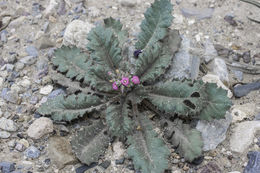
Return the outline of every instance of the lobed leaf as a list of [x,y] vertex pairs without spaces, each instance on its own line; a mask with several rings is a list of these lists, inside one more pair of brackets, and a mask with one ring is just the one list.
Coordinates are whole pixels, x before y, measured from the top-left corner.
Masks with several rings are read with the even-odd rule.
[[110,28],[105,28],[101,26],[97,26],[97,27],[92,29],[88,35],[88,38],[89,42],[87,46],[87,47],[91,53],[91,57],[94,62],[98,65],[102,66],[104,70],[105,74],[110,71],[115,73],[115,70],[119,68],[119,64],[122,58],[121,55],[121,50],[122,49],[118,48],[119,43],[118,39],[114,34],[113,30]]
[[127,100],[122,99],[120,105],[111,104],[107,109],[106,112],[106,119],[109,129],[109,130],[113,137],[114,136],[119,137],[122,139],[132,131],[133,123],[131,119],[128,116],[130,112],[130,110],[126,101]]
[[117,36],[119,43],[119,47],[123,47],[121,46],[126,42],[128,38],[128,34],[126,30],[122,30],[123,25],[122,25],[120,21],[115,19],[111,17],[109,18],[104,19],[104,23],[106,28],[111,28],[116,36]]
[[179,48],[181,40],[181,39],[178,32],[174,30],[169,30],[167,35],[161,42],[157,42],[150,46],[141,53],[136,63],[136,75],[139,76],[142,82],[146,82],[150,83],[156,81],[157,78],[164,74],[165,74],[166,70],[170,65],[174,54],[176,53]]
[[227,97],[227,91],[221,88],[218,88],[216,83],[206,83],[204,89],[200,92],[204,92],[207,96],[202,102],[202,103],[204,106],[201,112],[198,116],[201,119],[205,120],[220,119],[225,118],[226,111],[229,110],[232,105],[232,104],[231,100]]
[[168,0],[155,0],[155,1],[147,10],[144,14],[145,18],[142,22],[140,26],[141,27],[141,31],[139,35],[138,36],[138,40],[136,44],[135,43],[135,48],[141,50],[152,45],[158,41],[164,38],[167,34],[167,30],[170,26],[172,22],[173,17],[171,13],[172,13],[172,5],[170,1]]
[[90,112],[101,109],[104,104],[105,103],[102,103],[100,98],[94,95],[91,95],[80,94],[76,95],[71,95],[67,97],[63,96],[65,95],[60,95],[56,97],[53,99],[49,100],[41,105],[39,109],[37,111],[42,115],[51,115],[52,119],[56,121],[70,121],[79,117],[82,117],[85,113]]
[[163,123],[167,123],[166,132],[165,130],[165,135],[168,139],[173,145],[173,147],[176,147],[176,151],[183,157],[188,161],[191,162],[195,159],[202,155],[203,140],[202,139],[200,132],[195,129],[191,129],[189,125],[187,124],[183,124],[182,120],[178,119],[177,119],[173,122],[172,122],[168,120]]
[[92,64],[92,63],[89,59],[89,55],[82,53],[80,49],[75,47],[71,47],[63,46],[60,48],[55,50],[54,55],[52,59],[52,63],[56,66],[58,66],[57,71],[64,73],[66,77],[70,78],[74,78],[78,81],[84,79],[85,83],[88,83],[89,77],[90,68]]
[[168,166],[168,161],[167,157],[168,157],[170,153],[168,149],[162,140],[158,136],[154,131],[153,128],[151,121],[146,116],[142,114],[143,115],[139,115],[139,122],[140,130],[137,130],[132,136],[128,136],[128,142],[130,145],[127,150],[128,155],[133,159],[133,162],[135,166],[135,169],[139,169],[144,173],[163,173],[166,168],[167,170]]
[[183,81],[185,82],[177,81],[168,81],[158,86],[154,87],[148,97],[149,100],[162,111],[169,113],[176,113],[182,116],[195,116],[199,118],[199,119],[210,120],[214,118],[220,119],[225,117],[225,113],[231,106],[231,102],[227,95],[227,91],[221,88],[217,88],[217,84],[208,83],[204,83],[201,81],[197,81],[193,83],[190,81]]
[[201,92],[203,85],[201,82],[195,82],[193,85],[191,81],[183,81],[185,82],[177,81],[168,81],[160,85],[153,88],[150,94],[148,94],[148,100],[153,104],[158,107],[159,110],[164,111],[167,113],[176,113],[180,115],[186,116],[191,115],[195,115],[201,111],[203,107],[202,100],[205,94]]
[[62,47],[56,50],[54,54],[54,58],[52,60],[53,64],[58,67],[57,71],[64,73],[65,73],[65,76],[71,79],[75,79],[78,81],[82,81],[86,84],[95,89],[101,91],[112,91],[112,86],[110,82],[109,83],[109,78],[105,73],[103,68],[97,65],[94,65],[93,63],[87,54],[81,52],[81,50],[75,47],[69,48],[71,47],[62,46]]
[[110,140],[109,136],[105,135],[106,127],[102,122],[103,121],[96,121],[91,125],[83,128],[82,130],[78,131],[76,135],[72,137],[71,143],[72,147],[72,148],[76,154],[76,155],[81,162],[86,164],[89,165],[94,162],[98,162],[99,157],[104,154],[109,144]]

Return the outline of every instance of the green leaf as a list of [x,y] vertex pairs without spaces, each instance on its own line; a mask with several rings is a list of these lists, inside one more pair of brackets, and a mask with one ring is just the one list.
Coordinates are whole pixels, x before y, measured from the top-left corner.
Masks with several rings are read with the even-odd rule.
[[170,153],[170,152],[167,147],[154,131],[153,128],[151,121],[144,115],[139,115],[138,120],[139,118],[139,122],[140,130],[137,130],[132,136],[128,136],[128,142],[130,145],[127,150],[128,155],[133,159],[133,164],[134,162],[135,169],[140,169],[142,173],[163,173],[166,168],[167,170],[168,166],[168,157]]
[[160,42],[154,43],[154,45],[148,47],[140,54],[138,59],[136,63],[136,75],[139,76],[142,82],[149,82],[149,83],[153,82],[162,75],[165,74],[166,70],[170,65],[174,54],[176,53],[179,48],[181,40],[181,39],[178,32],[174,30],[169,30],[168,35]]
[[208,95],[207,96],[204,101],[203,99],[202,105],[203,103],[204,105],[202,112],[199,114],[199,118],[202,119],[206,120],[219,119],[225,118],[226,111],[229,110],[232,105],[232,104],[231,100],[227,97],[227,91],[221,88],[218,88],[216,84],[214,83],[208,83],[206,84],[205,85],[205,89],[202,91],[204,92]]
[[71,78],[76,78],[77,81],[84,79],[85,83],[89,83],[89,78],[90,68],[92,64],[92,63],[89,59],[89,55],[85,54],[87,53],[82,53],[81,50],[75,47],[70,48],[70,47],[63,46],[54,51],[54,58],[52,58],[52,63],[59,68],[57,68],[57,71],[64,73],[65,73],[66,77]]
[[231,106],[231,102],[227,95],[227,91],[221,88],[217,88],[217,84],[207,83],[206,84],[201,81],[197,81],[193,83],[190,81],[183,81],[185,82],[177,81],[168,81],[158,86],[154,87],[148,97],[149,100],[162,111],[169,113],[176,113],[182,116],[189,116],[187,115],[195,116],[201,119],[208,120],[215,118],[219,119],[225,117],[225,113]]
[[114,136],[122,138],[122,139],[132,131],[132,127],[133,127],[132,123],[133,123],[132,121],[128,116],[130,112],[128,105],[125,99],[121,98],[122,99],[119,105],[117,105],[113,104],[108,107],[106,111],[106,119],[109,129],[110,133]]
[[168,120],[163,123],[167,123],[165,134],[168,139],[173,145],[173,146],[177,148],[176,151],[183,157],[188,161],[191,162],[196,158],[197,158],[202,155],[203,140],[202,139],[200,132],[195,129],[191,129],[189,125],[187,124],[183,124],[182,120],[178,119],[177,119],[173,122],[172,122]]
[[203,98],[205,94],[201,91],[203,86],[203,82],[195,82],[193,85],[191,81],[183,81],[185,82],[177,81],[168,81],[160,85],[153,88],[150,94],[148,94],[148,98],[151,103],[158,107],[159,110],[164,111],[167,113],[177,113],[177,114],[185,116],[190,115],[195,115],[200,112],[204,105],[202,104]]
[[101,65],[106,73],[110,71],[115,73],[115,70],[119,68],[119,64],[122,58],[121,55],[121,50],[122,49],[118,48],[119,42],[112,29],[110,28],[105,28],[101,26],[96,26],[98,27],[93,28],[88,35],[88,38],[89,42],[87,46],[87,47],[91,53],[91,57],[93,60],[97,65]]
[[52,119],[56,121],[70,121],[79,117],[82,117],[85,113],[90,112],[101,109],[104,105],[101,101],[99,97],[93,95],[89,95],[80,94],[76,95],[71,95],[67,97],[63,96],[65,95],[60,95],[56,97],[53,99],[49,99],[47,102],[43,103],[37,111],[41,114],[44,115],[51,115]]
[[110,140],[109,136],[104,134],[106,130],[106,126],[101,122],[103,121],[98,121],[96,122],[95,122],[91,125],[83,128],[82,130],[78,131],[76,135],[72,138],[71,142],[72,148],[76,154],[76,155],[81,162],[86,164],[89,165],[94,162],[98,162],[99,157],[104,154],[109,144]]
[[141,50],[146,48],[147,47],[152,45],[158,41],[164,38],[167,34],[167,30],[171,25],[173,17],[171,13],[172,13],[172,5],[169,0],[155,0],[155,2],[150,6],[152,7],[148,8],[144,15],[145,17],[140,26],[141,27],[141,31],[138,37],[138,41],[135,46],[136,49],[140,49]]
[[122,30],[122,28],[123,26],[119,20],[115,20],[115,19],[111,17],[109,18],[104,19],[104,23],[106,28],[112,28],[114,32],[114,33],[117,37],[119,42],[119,47],[122,47],[125,42],[126,42],[128,38],[128,34],[126,30]]
[[107,74],[101,66],[97,65],[93,65],[93,61],[90,59],[88,54],[84,53],[81,52],[81,50],[75,47],[69,48],[71,47],[62,46],[62,47],[56,50],[54,54],[54,58],[52,60],[53,64],[58,67],[57,71],[64,73],[65,73],[65,76],[71,79],[75,79],[74,78],[78,81],[82,81],[83,79],[83,83],[97,90],[102,91],[112,91],[112,85],[109,81],[109,78]]

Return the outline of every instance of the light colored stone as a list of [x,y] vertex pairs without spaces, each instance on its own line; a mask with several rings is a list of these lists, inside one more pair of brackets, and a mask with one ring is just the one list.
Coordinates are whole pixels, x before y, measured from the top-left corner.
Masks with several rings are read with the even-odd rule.
[[217,52],[215,48],[214,47],[213,43],[208,39],[205,41],[205,53],[204,57],[205,55],[205,61],[208,63],[209,62],[216,57],[217,57]]
[[252,144],[254,137],[255,133],[260,130],[260,125],[259,121],[246,121],[238,124],[233,130],[234,131],[231,136],[230,143],[231,150],[235,152],[241,153],[245,152],[248,147]]
[[79,20],[75,20],[68,24],[68,25],[66,28],[64,35],[63,42],[63,44],[68,46],[71,45],[75,45],[78,47],[86,49],[86,48],[88,41],[86,38],[87,38],[87,35],[89,32],[94,26],[94,25],[88,22],[86,22]]
[[11,134],[8,132],[4,131],[0,131],[0,138],[5,139],[9,138]]
[[1,76],[0,78],[0,87],[1,89],[4,81],[4,80]]
[[228,70],[226,64],[224,60],[220,58],[215,58],[214,60],[214,64],[213,71],[220,79],[223,83],[228,84],[229,82],[229,75]]
[[28,148],[30,144],[29,143],[26,139],[22,138],[24,139],[22,139],[17,142],[21,144],[27,148]]
[[88,15],[89,13],[89,16],[96,18],[94,17],[99,17],[101,13],[99,9],[93,6],[94,7],[90,7],[88,8],[89,12]]
[[114,154],[113,152],[113,157],[115,160],[118,159],[122,159],[123,155],[125,152],[124,146],[122,142],[116,141],[118,142],[114,142],[113,145],[113,150]]
[[27,131],[28,136],[34,139],[39,139],[43,136],[52,132],[53,132],[53,123],[51,119],[45,117],[41,117],[41,118],[35,120],[29,127]]
[[3,118],[0,118],[0,129],[2,129],[6,131],[10,131],[13,132],[17,130],[17,127],[14,121],[6,118],[5,117],[1,117]]
[[241,173],[238,171],[231,171],[233,172],[228,172],[231,173]]
[[52,85],[48,85],[40,89],[40,94],[47,95],[51,93],[53,89],[53,86]]
[[199,120],[198,125],[197,123],[196,129],[201,132],[204,144],[203,149],[205,151],[211,150],[216,148],[218,144],[225,140],[227,130],[232,120],[232,116],[227,111],[225,118],[226,119],[222,119],[218,120],[216,119],[211,121]]
[[77,161],[73,154],[70,143],[66,138],[62,137],[53,137],[49,139],[49,141],[47,151],[48,151],[48,155],[53,163],[60,169],[69,164],[72,164],[76,162]]
[[217,75],[212,74],[208,74],[202,77],[203,82],[214,83],[216,83],[218,87],[220,87],[228,91],[227,95],[230,99],[233,95],[229,88],[226,87]]
[[25,88],[29,88],[31,84],[31,83],[28,77],[26,75],[25,77],[24,75],[23,80],[19,81],[17,84]]
[[45,10],[44,13],[45,16],[48,17],[53,14],[55,13],[56,9],[58,6],[58,2],[55,0],[50,0],[48,5]]
[[249,117],[253,117],[255,114],[256,107],[255,103],[245,103],[247,104],[239,105],[233,105],[231,109],[231,114],[233,118],[232,122],[242,121],[244,119],[248,117],[249,119]]

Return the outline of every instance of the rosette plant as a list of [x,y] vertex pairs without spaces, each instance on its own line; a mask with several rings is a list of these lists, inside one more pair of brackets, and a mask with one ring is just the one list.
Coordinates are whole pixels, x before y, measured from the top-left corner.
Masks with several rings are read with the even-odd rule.
[[[128,36],[127,31],[123,30],[120,22],[112,18],[105,19],[103,24],[92,29],[88,35],[88,41],[87,50],[81,50],[75,47],[61,47],[55,51],[52,62],[58,73],[52,77],[59,83],[67,87],[71,95],[60,95],[41,105],[37,112],[43,115],[50,115],[54,121],[69,121],[88,115],[99,114],[99,120],[94,120],[91,124],[78,131],[71,141],[72,147],[80,161],[87,164],[98,161],[99,157],[104,154],[112,137],[117,138],[125,143],[128,155],[133,161],[135,168],[143,173],[160,173],[167,169],[170,152],[166,143],[189,162],[202,155],[202,148],[203,144],[200,132],[190,126],[191,120],[201,119],[208,120],[224,118],[226,111],[231,107],[231,101],[226,97],[227,92],[215,84],[198,81],[166,79],[165,75],[170,67],[175,54],[178,50],[181,41],[178,31],[170,29],[172,21],[172,6],[169,0],[156,0],[144,14],[145,18],[140,26],[141,30],[135,45],[135,51],[133,55],[128,53]],[[159,134],[154,130],[156,125],[161,129]]]

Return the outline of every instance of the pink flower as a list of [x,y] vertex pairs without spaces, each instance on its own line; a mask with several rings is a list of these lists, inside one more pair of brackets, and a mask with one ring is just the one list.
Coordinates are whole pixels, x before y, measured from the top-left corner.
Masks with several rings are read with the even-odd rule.
[[137,76],[133,76],[131,80],[134,84],[139,84],[140,82],[139,77]]
[[110,77],[112,74],[112,72],[109,71],[108,74]]
[[120,80],[121,84],[123,84],[124,86],[128,86],[129,82],[129,78],[127,77],[123,77],[121,81]]
[[118,87],[115,81],[112,85],[112,87],[114,90],[118,90]]

